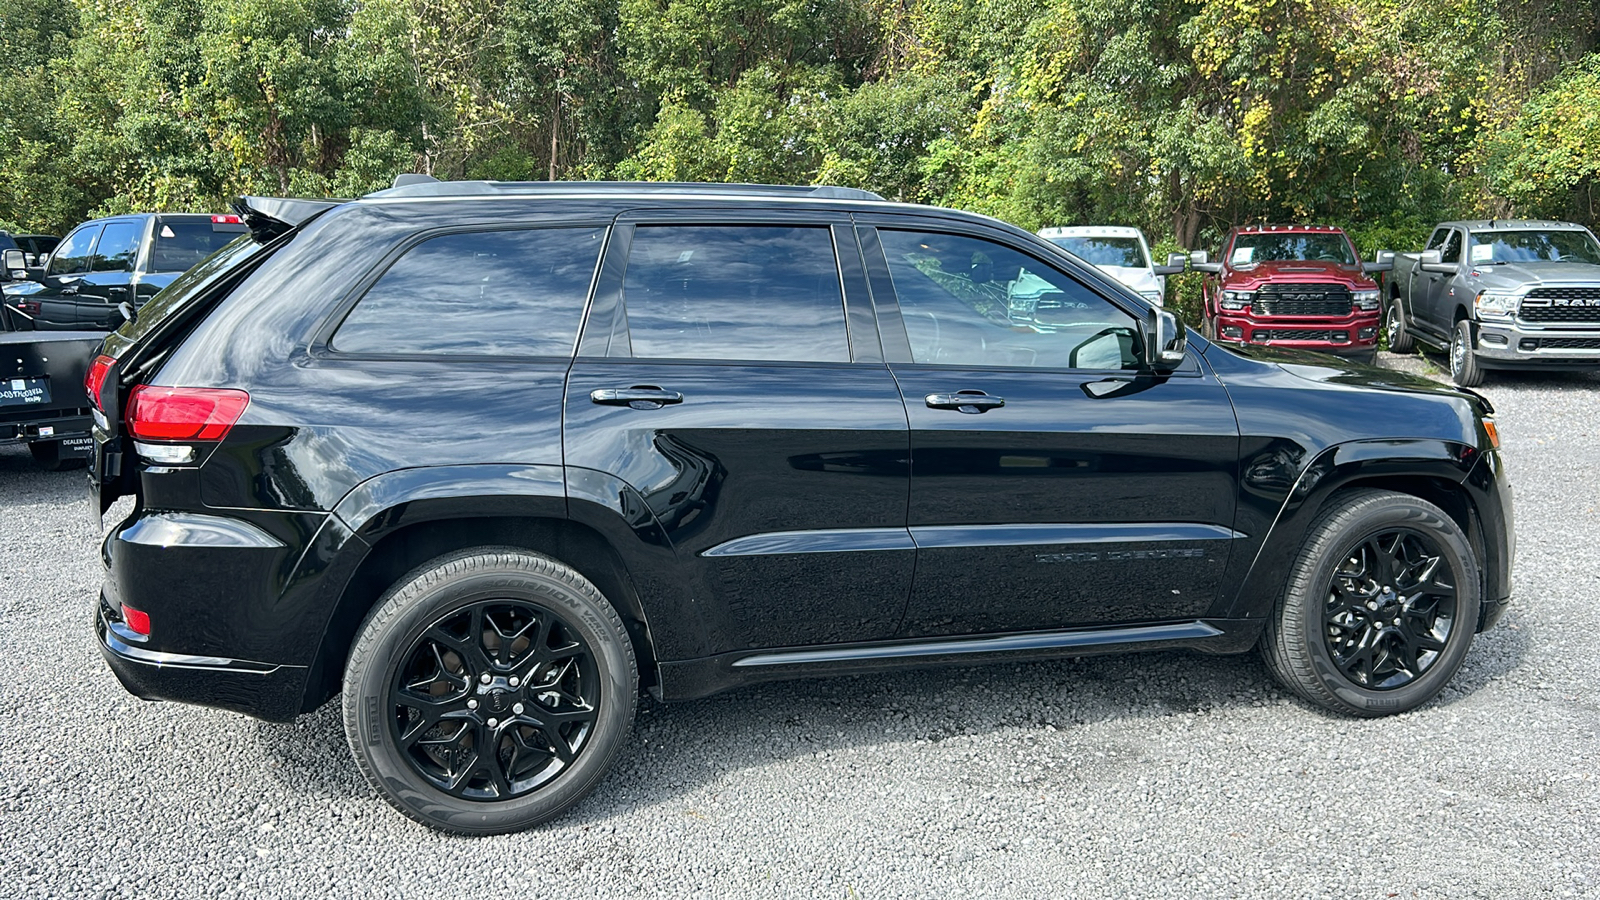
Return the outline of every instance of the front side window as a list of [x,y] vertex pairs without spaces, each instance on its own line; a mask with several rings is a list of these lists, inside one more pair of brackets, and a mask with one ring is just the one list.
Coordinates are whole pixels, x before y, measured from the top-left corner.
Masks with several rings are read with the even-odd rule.
[[1441,263],[1457,263],[1461,262],[1462,246],[1462,238],[1460,230],[1452,229],[1448,238],[1441,252]]
[[880,235],[915,362],[927,364],[1092,369],[1137,369],[1141,363],[1142,343],[1136,319],[1064,273],[1028,255],[994,242],[965,236],[914,231],[884,230]]
[[602,227],[582,227],[449,234],[426,240],[406,251],[365,294],[341,323],[330,344],[335,350],[349,353],[532,356],[570,356],[606,230]]
[[639,226],[634,230],[624,282],[624,301],[633,356],[645,358],[801,362],[847,362],[851,359],[840,280],[830,230],[823,226]]
[[1280,261],[1316,261],[1352,265],[1357,261],[1348,240],[1340,233],[1290,233],[1270,232],[1240,234],[1236,236],[1229,258],[1230,264],[1237,266]]
[[104,226],[96,225],[79,229],[67,237],[56,249],[51,258],[47,274],[52,276],[78,273],[86,270],[95,239],[102,230]]
[[133,272],[143,222],[112,222],[106,226],[96,247],[90,269],[94,272]]

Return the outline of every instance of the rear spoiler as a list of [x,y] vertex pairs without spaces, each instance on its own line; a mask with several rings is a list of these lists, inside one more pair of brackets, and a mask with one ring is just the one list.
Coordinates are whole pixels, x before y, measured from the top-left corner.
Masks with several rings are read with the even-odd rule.
[[326,211],[347,202],[343,200],[321,200],[246,196],[238,198],[230,205],[249,228],[253,238],[259,243],[265,243],[287,232]]

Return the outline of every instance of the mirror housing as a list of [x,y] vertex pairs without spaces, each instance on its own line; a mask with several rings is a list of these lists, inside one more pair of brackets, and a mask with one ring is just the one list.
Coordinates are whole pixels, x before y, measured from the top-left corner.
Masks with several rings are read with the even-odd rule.
[[1194,251],[1189,254],[1190,268],[1196,271],[1214,274],[1220,274],[1223,264],[1210,262],[1206,250]]
[[1419,256],[1419,264],[1418,268],[1422,271],[1435,273],[1452,274],[1456,272],[1459,264],[1451,263],[1444,263],[1440,261],[1441,251],[1436,249],[1423,251]]
[[1169,253],[1165,264],[1154,266],[1153,271],[1155,275],[1162,276],[1180,274],[1186,270],[1189,258],[1185,254],[1179,253]]
[[1162,307],[1152,307],[1146,322],[1147,365],[1157,373],[1171,372],[1184,362],[1187,350],[1186,328],[1180,319],[1171,311]]
[[24,252],[19,249],[7,249],[0,253],[0,271],[4,276],[3,280],[22,280],[27,278],[27,266]]
[[1394,266],[1394,252],[1389,250],[1379,250],[1375,252],[1373,261],[1362,265],[1363,273],[1368,274],[1393,271]]

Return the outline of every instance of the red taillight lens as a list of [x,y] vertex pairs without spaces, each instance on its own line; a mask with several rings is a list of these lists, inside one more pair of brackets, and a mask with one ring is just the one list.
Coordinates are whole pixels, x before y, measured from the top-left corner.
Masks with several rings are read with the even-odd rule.
[[103,387],[115,360],[105,355],[97,355],[92,362],[85,376],[85,387],[87,395],[95,408],[105,411],[101,398]]
[[212,215],[210,221],[214,224],[242,224],[241,218],[237,215]]
[[145,612],[123,605],[122,614],[124,622],[130,630],[141,635],[149,635],[151,628],[149,615]]
[[131,393],[127,417],[130,431],[136,439],[159,441],[219,441],[223,439],[242,414],[249,402],[249,395],[243,390],[164,387],[141,385]]

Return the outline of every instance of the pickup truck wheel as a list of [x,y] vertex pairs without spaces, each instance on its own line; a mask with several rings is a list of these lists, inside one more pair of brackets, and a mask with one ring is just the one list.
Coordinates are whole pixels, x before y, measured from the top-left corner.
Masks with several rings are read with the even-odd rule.
[[1414,347],[1414,342],[1412,337],[1405,327],[1403,306],[1401,300],[1397,297],[1392,300],[1386,310],[1384,328],[1389,350],[1396,353],[1410,353]]
[[1463,319],[1456,323],[1449,350],[1450,375],[1456,385],[1467,387],[1474,387],[1480,385],[1484,378],[1484,373],[1477,363],[1472,347],[1470,321]]
[[594,585],[570,567],[548,557],[516,548],[482,547],[442,556],[405,575],[381,598],[360,629],[346,667],[343,696],[344,729],[360,769],[385,800],[407,816],[447,833],[479,835],[519,831],[558,816],[584,797],[600,780],[627,739],[637,705],[638,677],[633,647],[616,612]]
[[1262,655],[1273,673],[1284,686],[1319,707],[1351,715],[1370,717],[1405,712],[1434,698],[1457,671],[1472,640],[1480,604],[1478,569],[1471,546],[1460,527],[1438,507],[1412,495],[1373,490],[1357,490],[1338,495],[1312,526],[1261,642]]
[[61,441],[36,441],[27,445],[37,465],[49,471],[64,471],[85,466],[88,461],[82,457],[63,454]]

